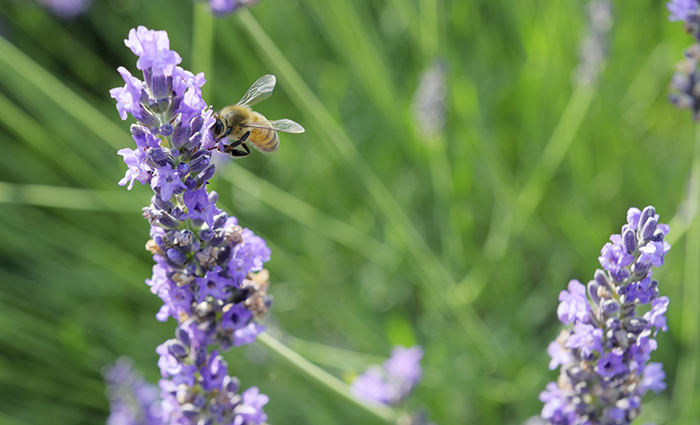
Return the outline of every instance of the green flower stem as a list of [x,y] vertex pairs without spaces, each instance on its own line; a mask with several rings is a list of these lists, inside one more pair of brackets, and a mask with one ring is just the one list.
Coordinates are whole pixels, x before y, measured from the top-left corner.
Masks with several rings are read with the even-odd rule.
[[286,366],[290,366],[299,372],[306,378],[334,394],[341,399],[360,408],[383,423],[393,425],[397,422],[399,415],[395,410],[383,405],[372,405],[363,403],[357,399],[350,393],[348,385],[339,380],[299,355],[271,336],[268,333],[264,332],[257,336],[257,342],[265,347],[275,358]]
[[700,215],[698,211],[700,204],[700,123],[696,129],[696,137],[692,164],[687,207],[694,215],[686,233],[686,242],[685,265],[683,285],[683,295],[681,305],[681,327],[678,339],[681,347],[681,352],[676,370],[683,373],[677,373],[673,393],[673,406],[671,410],[675,415],[675,424],[688,424],[695,423],[697,419],[697,409],[693,409],[696,386],[696,376],[698,369],[698,337],[700,318]]

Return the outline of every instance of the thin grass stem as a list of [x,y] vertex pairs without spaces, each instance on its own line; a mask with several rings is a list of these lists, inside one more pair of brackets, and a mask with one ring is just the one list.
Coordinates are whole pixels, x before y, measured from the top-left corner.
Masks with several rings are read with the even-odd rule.
[[105,116],[76,93],[13,45],[4,38],[0,36],[0,72],[7,71],[15,73],[36,87],[49,97],[51,101],[96,135],[101,138],[114,148],[123,148],[124,140],[130,137],[126,131]]
[[265,332],[257,336],[257,342],[265,347],[279,362],[296,370],[301,373],[304,377],[333,394],[344,401],[359,408],[383,423],[392,425],[396,424],[399,414],[392,409],[383,405],[374,405],[366,404],[357,399],[350,393],[348,385],[344,383],[317,366],[316,366]]
[[239,165],[232,163],[224,169],[221,175],[238,188],[259,199],[289,217],[354,250],[371,261],[389,270],[394,270],[400,261],[400,254],[392,248],[373,238],[356,228],[340,220],[328,216],[314,207],[291,195],[255,175]]
[[494,220],[490,230],[484,249],[487,257],[496,260],[503,258],[507,252],[509,241],[512,235],[519,235],[523,230],[542,199],[546,190],[572,142],[577,131],[584,118],[596,91],[595,86],[580,84],[576,85],[563,113],[530,176],[517,197],[511,209],[506,212],[503,220]]
[[697,126],[690,181],[688,187],[690,204],[688,207],[695,213],[686,234],[685,266],[683,284],[683,296],[681,304],[681,327],[678,339],[681,347],[673,393],[673,409],[676,419],[675,423],[684,424],[694,423],[697,418],[697,410],[694,411],[694,404],[699,351],[698,340],[700,317],[700,216],[697,212],[700,202],[700,125]]
[[46,207],[51,207],[78,210],[130,212],[138,213],[142,205],[149,201],[146,199],[139,201],[137,197],[115,190],[105,191],[77,188],[30,184],[19,184],[0,182],[0,203],[10,203]]
[[[192,68],[196,74],[198,72],[203,72],[208,80],[212,80],[212,57],[215,28],[215,19],[210,9],[208,2],[194,2],[193,25],[192,50]],[[202,99],[209,99],[210,88],[211,84],[205,84],[202,88]]]

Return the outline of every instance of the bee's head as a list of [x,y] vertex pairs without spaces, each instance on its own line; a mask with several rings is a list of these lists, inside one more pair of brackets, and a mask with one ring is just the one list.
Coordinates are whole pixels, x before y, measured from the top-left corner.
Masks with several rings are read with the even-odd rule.
[[230,133],[231,129],[229,126],[228,130],[217,114],[216,121],[211,130],[212,135],[215,141],[219,142],[218,141],[224,137],[225,137]]

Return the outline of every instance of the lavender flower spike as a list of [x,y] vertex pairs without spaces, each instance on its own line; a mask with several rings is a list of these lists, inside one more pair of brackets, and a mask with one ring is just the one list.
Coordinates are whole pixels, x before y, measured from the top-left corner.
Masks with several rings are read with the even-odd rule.
[[262,409],[269,399],[254,387],[240,393],[239,379],[228,375],[227,364],[218,351],[253,342],[265,328],[256,321],[264,316],[271,305],[271,298],[267,295],[268,273],[262,267],[270,258],[270,250],[263,239],[238,225],[236,217],[230,217],[216,206],[217,194],[207,190],[207,183],[216,170],[210,159],[214,142],[210,130],[215,121],[211,109],[201,97],[201,88],[205,81],[203,73],[196,75],[178,66],[182,59],[170,46],[167,33],[141,27],[131,30],[125,43],[138,58],[136,67],[143,72],[143,82],[122,67],[118,68],[126,86],[110,90],[122,120],[130,114],[138,121],[130,127],[136,149],[125,148],[119,151],[128,167],[125,177],[118,183],[131,189],[135,180],[151,187],[154,194],[143,214],[150,224],[150,239],[145,246],[154,258],[153,276],[145,282],[164,303],[155,318],[163,322],[172,317],[178,324],[174,337],[157,347],[162,378],[159,383],[160,395],[152,424],[205,425],[223,424],[261,425],[267,418]]
[[[642,210],[630,208],[620,234],[612,235],[608,244],[603,247],[599,260],[605,271],[598,269],[586,289],[577,281],[571,281],[567,290],[560,292],[559,320],[567,326],[549,346],[547,351],[551,358],[550,369],[561,366],[559,380],[547,384],[539,399],[544,403],[541,413],[541,418],[551,425],[629,425],[640,413],[642,396],[650,390],[657,393],[666,387],[661,363],[649,363],[650,353],[658,347],[655,338],[659,330],[667,331],[665,315],[669,299],[659,296],[658,282],[652,279],[652,267],[661,265],[670,246],[664,239],[669,230],[667,225],[659,223],[655,209],[650,206]],[[637,312],[637,306],[651,304],[650,310],[643,314]]]
[[354,396],[369,402],[391,405],[397,405],[407,398],[411,391],[418,383],[422,376],[422,370],[420,366],[420,362],[424,354],[422,347],[418,346],[407,348],[397,346],[392,349],[392,356],[384,362],[383,367],[372,365],[363,374],[358,376],[351,384],[351,391]]

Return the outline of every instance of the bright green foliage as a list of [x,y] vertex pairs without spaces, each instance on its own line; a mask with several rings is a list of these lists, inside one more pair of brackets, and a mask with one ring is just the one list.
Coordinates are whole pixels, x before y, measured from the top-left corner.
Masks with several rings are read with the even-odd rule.
[[[279,80],[274,96],[255,107],[270,119],[290,118],[305,126],[305,135],[281,135],[280,151],[222,164],[212,185],[225,209],[270,244],[271,291],[275,298],[268,326],[294,338],[281,337],[291,348],[338,377],[349,379],[396,344],[425,346],[425,377],[407,408],[425,406],[437,424],[519,424],[542,409],[536,396],[557,373],[547,369],[546,346],[558,332],[557,296],[570,279],[591,279],[599,252],[630,206],[654,205],[663,217],[673,217],[669,241],[676,244],[661,272],[662,294],[670,298],[668,333],[661,335],[653,360],[664,362],[669,390],[649,398],[641,423],[700,418],[697,381],[698,303],[696,268],[686,266],[683,209],[695,144],[692,120],[666,102],[666,86],[683,49],[691,42],[679,24],[668,23],[660,1],[617,2],[607,66],[595,84],[581,87],[572,82],[579,41],[586,27],[583,1],[487,0],[264,0],[254,8],[223,19],[206,17],[191,0],[95,0],[86,15],[64,22],[30,2],[0,1],[0,218],[0,424],[102,424],[108,410],[99,368],[126,353],[153,383],[158,379],[156,346],[172,336],[173,323],[158,323],[154,316],[161,302],[143,282],[151,273],[152,259],[143,247],[148,238],[148,223],[139,215],[150,191],[137,185],[131,193],[116,185],[126,168],[115,150],[132,145],[127,122],[121,122],[107,90],[124,84],[115,68],[121,64],[136,72],[133,56],[122,41],[136,25],[166,30],[186,69],[208,72],[204,96],[217,109],[237,101],[250,84],[263,74],[274,73]],[[272,399],[265,409],[272,425],[364,424],[376,419],[330,392],[314,385],[286,363],[267,357],[261,344],[228,352],[229,369],[247,386],[256,385]],[[438,59],[446,63],[446,125],[442,131],[423,136],[410,108],[420,75]],[[697,263],[697,237],[689,245],[689,264]],[[676,374],[686,380],[673,392]]]

